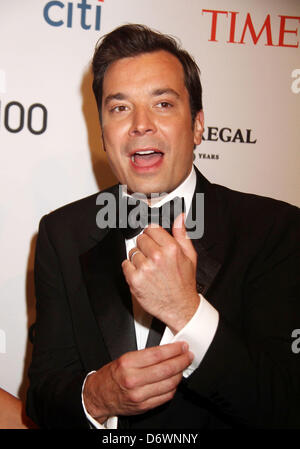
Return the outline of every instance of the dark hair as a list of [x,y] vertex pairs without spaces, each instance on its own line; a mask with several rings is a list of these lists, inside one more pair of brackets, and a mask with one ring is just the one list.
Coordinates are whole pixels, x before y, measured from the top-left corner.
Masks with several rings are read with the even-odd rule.
[[200,71],[194,59],[184,50],[179,45],[173,37],[152,30],[144,25],[134,24],[129,24],[117,28],[100,39],[97,44],[92,63],[92,67],[94,76],[93,85],[93,89],[97,104],[101,121],[101,114],[103,83],[104,76],[107,69],[110,64],[122,58],[133,57],[143,53],[148,53],[161,50],[164,50],[174,55],[181,62],[184,72],[185,85],[188,90],[192,120],[193,122],[196,115],[202,108],[202,88],[200,80]]

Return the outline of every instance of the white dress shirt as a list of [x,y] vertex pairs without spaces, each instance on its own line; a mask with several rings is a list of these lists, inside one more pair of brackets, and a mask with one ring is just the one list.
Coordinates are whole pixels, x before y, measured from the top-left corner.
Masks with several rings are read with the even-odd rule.
[[[183,377],[188,377],[200,364],[214,337],[218,325],[219,317],[218,311],[199,293],[200,303],[194,315],[190,320],[176,335],[166,326],[160,345],[171,343],[178,341],[184,341],[188,343],[190,351],[194,354],[194,358],[192,362],[183,372]],[[175,190],[159,199],[152,206],[159,207],[177,196],[184,198],[187,216],[191,206],[196,184],[196,174],[193,166],[190,174]],[[133,297],[133,307],[135,330],[138,350],[145,348],[152,319],[151,315],[144,311]],[[83,399],[82,400],[83,408],[88,419],[97,429],[117,429],[118,417],[110,417],[106,422],[101,425],[93,418],[86,411]],[[131,239],[125,240],[127,256],[130,250],[136,246],[137,236]],[[123,195],[128,195],[124,189]]]

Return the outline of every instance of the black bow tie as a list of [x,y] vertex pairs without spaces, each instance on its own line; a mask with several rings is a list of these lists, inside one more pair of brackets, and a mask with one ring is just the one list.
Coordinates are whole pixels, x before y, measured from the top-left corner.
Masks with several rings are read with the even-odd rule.
[[175,198],[159,207],[154,207],[150,208],[146,203],[132,197],[126,197],[122,199],[122,207],[127,208],[127,214],[123,214],[119,218],[119,227],[126,239],[130,239],[138,235],[148,224],[153,223],[159,224],[171,234],[173,222],[177,216],[185,211],[185,207],[184,198],[175,197]]

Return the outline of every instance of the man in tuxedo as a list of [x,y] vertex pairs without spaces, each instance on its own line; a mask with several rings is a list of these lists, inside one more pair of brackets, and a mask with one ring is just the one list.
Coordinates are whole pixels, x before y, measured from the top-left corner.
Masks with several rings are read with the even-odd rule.
[[[292,350],[292,333],[299,325],[300,310],[299,295],[299,212],[297,208],[279,201],[238,192],[208,182],[193,165],[193,148],[200,144],[204,125],[199,70],[192,58],[171,38],[139,25],[127,25],[114,30],[102,39],[95,52],[93,63],[94,78],[93,87],[98,107],[105,151],[120,185],[58,209],[41,219],[36,254],[35,277],[36,281],[37,315],[27,405],[28,414],[40,427],[153,428],[196,428],[299,427],[300,358]],[[121,225],[119,218],[105,227],[102,212],[108,194],[117,201],[116,212],[137,191],[150,208],[163,206],[179,197],[183,199],[185,214],[177,215],[170,231],[151,223],[135,235]],[[204,229],[198,236],[188,223]]]

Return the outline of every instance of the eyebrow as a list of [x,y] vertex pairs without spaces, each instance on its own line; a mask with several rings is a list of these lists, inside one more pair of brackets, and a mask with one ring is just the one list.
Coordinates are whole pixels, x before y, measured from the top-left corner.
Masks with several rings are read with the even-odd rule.
[[[151,96],[155,97],[157,96],[161,96],[167,94],[169,94],[178,98],[181,96],[173,89],[171,88],[156,88],[158,89],[154,89],[151,93]],[[106,97],[104,101],[104,105],[106,105],[110,102],[114,100],[127,100],[128,96],[120,92],[119,92],[115,94],[111,94]]]
[[176,97],[177,98],[181,97],[180,96],[174,89],[170,88],[159,88],[154,90],[153,90],[151,94],[153,96],[159,96],[167,94],[170,94]]
[[117,94],[111,94],[106,97],[104,101],[104,105],[107,105],[110,101],[117,100],[124,100],[128,98],[125,94],[119,93],[115,93]]

